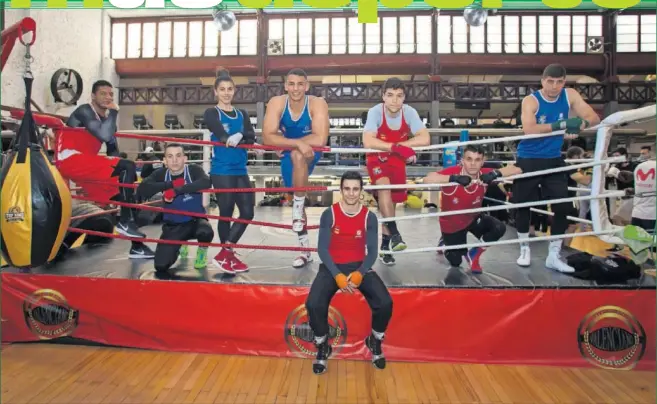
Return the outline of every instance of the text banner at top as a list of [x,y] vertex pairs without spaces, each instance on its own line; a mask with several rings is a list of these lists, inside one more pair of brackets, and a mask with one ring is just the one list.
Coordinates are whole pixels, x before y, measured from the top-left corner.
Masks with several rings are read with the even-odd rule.
[[275,10],[291,10],[308,11],[312,10],[351,9],[357,11],[359,23],[378,23],[378,9],[463,9],[476,4],[486,9],[525,10],[568,9],[625,9],[630,8],[655,9],[657,0],[466,0],[321,0],[104,0],[0,0],[8,5],[9,9],[151,9],[199,9],[211,9],[220,5],[224,8],[232,10],[252,10],[256,9]]

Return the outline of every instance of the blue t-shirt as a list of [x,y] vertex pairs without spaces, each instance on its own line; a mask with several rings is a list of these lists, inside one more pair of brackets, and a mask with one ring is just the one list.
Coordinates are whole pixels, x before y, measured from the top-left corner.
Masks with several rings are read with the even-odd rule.
[[[563,145],[564,135],[556,135],[541,138],[524,140],[520,140],[517,150],[517,156],[520,158],[557,158],[561,156],[561,149]],[[538,108],[535,114],[537,124],[550,124],[564,119],[568,119],[570,110],[570,105],[566,89],[564,88],[555,101],[547,101],[538,90],[531,95],[538,101]]]

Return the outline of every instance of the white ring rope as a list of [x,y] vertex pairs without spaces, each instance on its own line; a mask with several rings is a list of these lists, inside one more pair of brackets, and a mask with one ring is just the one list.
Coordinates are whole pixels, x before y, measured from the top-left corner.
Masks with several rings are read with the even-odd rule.
[[[577,192],[591,192],[591,189],[587,188],[573,187],[568,187],[569,192],[570,191]],[[504,181],[506,180],[500,182],[507,184],[513,184],[513,181]]]
[[564,198],[532,202],[518,203],[511,203],[508,205],[493,206],[482,208],[447,211],[414,215],[386,218],[380,218],[378,222],[385,222],[407,220],[412,220],[422,218],[447,216],[485,212],[501,210],[540,206],[551,204],[565,203],[583,200],[592,200],[603,199],[613,197],[617,197],[628,196],[624,191],[617,191],[596,195]]
[[[654,119],[657,114],[657,105],[652,105],[636,109],[617,112],[607,117],[599,124],[585,130],[589,131],[599,129],[611,128],[620,124],[640,121],[646,119]],[[435,150],[458,147],[473,144],[482,144],[517,141],[531,139],[535,139],[566,134],[564,129],[548,133],[511,136],[445,143],[412,148],[417,151]],[[206,129],[194,129],[164,130],[156,129],[154,130],[143,130],[119,131],[118,134],[127,134],[176,135],[188,136],[191,135],[202,135],[204,141],[210,141],[210,131]],[[358,148],[330,148],[326,153],[343,153],[347,154],[368,153],[382,153],[383,151],[374,149]],[[189,143],[182,137],[178,137],[175,142],[183,144],[190,144],[196,146],[205,146],[194,143]],[[433,129],[432,134],[440,134],[440,129]],[[454,132],[454,129],[445,131]],[[209,156],[203,158],[209,158]]]
[[527,242],[549,241],[575,237],[607,235],[618,233],[619,230],[606,230],[598,232],[593,231],[589,232],[571,233],[560,235],[536,237],[532,238],[524,239],[513,238],[513,239],[479,243],[463,244],[451,246],[435,247],[427,247],[412,249],[407,249],[400,251],[387,251],[384,253],[393,255],[398,254],[403,254],[440,251],[469,248],[516,244]]
[[[566,134],[564,129],[554,132],[539,134],[521,135],[492,139],[483,139],[462,141],[418,147],[411,148],[416,151],[421,151],[434,150],[464,146],[469,145],[478,145],[483,144],[525,140],[530,139],[535,139]],[[360,148],[331,148],[330,153],[383,153],[383,150]],[[590,129],[596,129],[603,125],[600,124]]]
[[[582,164],[566,166],[552,169],[540,170],[507,177],[500,178],[495,182],[502,182],[522,178],[540,176],[557,172],[570,171],[574,169],[590,167],[612,163],[626,161],[625,156],[620,156],[596,162],[582,163]],[[452,186],[460,186],[460,184],[452,183],[445,183],[443,184],[397,184],[375,185],[365,186],[363,190],[375,190],[398,189],[417,189],[440,188]],[[333,187],[327,187],[327,191],[339,191],[338,185]],[[472,183],[476,183],[474,180]]]
[[587,188],[573,187],[568,187],[569,192],[570,191],[577,192],[591,192],[591,190]]
[[[135,160],[136,163],[141,164],[162,164],[165,162],[162,160]],[[280,160],[249,159],[248,162],[253,163],[280,163]],[[580,162],[584,163],[587,162],[592,162],[595,160],[589,159],[579,159],[573,160],[565,159],[565,163]],[[213,160],[187,160],[187,163],[199,163],[210,162]],[[333,160],[320,159],[317,163],[333,163]],[[362,167],[365,165],[353,166],[345,165],[340,168],[358,167]],[[515,161],[499,161],[496,163],[515,163]],[[493,161],[486,160],[486,163],[492,163]],[[338,164],[335,166],[340,167],[340,165]]]
[[[522,140],[535,139],[566,134],[564,129],[548,133],[523,135],[505,137],[454,142],[412,148],[416,151],[433,150],[457,147],[460,146],[481,144],[518,141]],[[597,130],[603,128],[610,128],[621,124],[652,118],[657,114],[657,105],[648,106],[629,111],[623,111],[613,114],[606,118],[599,124],[587,129],[590,130]],[[331,148],[330,153],[382,153],[381,150],[361,148]],[[620,115],[624,115],[623,119]]]
[[[579,217],[567,216],[567,219],[574,221],[575,221],[586,224],[592,224],[591,220],[584,219]],[[551,216],[554,216],[554,212],[547,211],[539,209],[534,208],[530,208],[530,211]],[[512,203],[507,201],[503,201],[488,197],[484,197],[484,199],[494,202],[501,203],[508,205],[512,205]]]
[[613,157],[608,159],[586,163],[577,164],[573,165],[569,165],[562,167],[526,173],[521,174],[507,177],[500,178],[498,181],[511,180],[536,176],[537,175],[550,174],[558,172],[570,171],[581,168],[593,167],[613,163],[621,162],[625,162],[627,160],[623,155],[618,157]]

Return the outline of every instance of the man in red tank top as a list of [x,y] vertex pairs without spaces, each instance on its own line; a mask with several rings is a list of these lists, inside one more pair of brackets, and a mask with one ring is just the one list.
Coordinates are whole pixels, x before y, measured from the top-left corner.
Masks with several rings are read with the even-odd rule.
[[[380,150],[382,153],[368,153],[366,163],[371,183],[377,185],[401,185],[406,184],[406,163],[415,163],[416,159],[415,151],[411,147],[429,146],[430,142],[430,136],[423,122],[414,108],[404,104],[405,94],[405,85],[399,78],[389,78],[383,85],[383,102],[371,108],[368,112],[363,135],[363,144],[365,148]],[[391,254],[386,254],[385,251],[398,251],[405,250],[406,246],[394,221],[388,221],[382,229],[381,261],[387,265],[392,265],[396,262]],[[388,189],[375,191],[379,210],[384,218],[395,217],[395,204],[406,202],[407,189],[392,190]]]
[[321,216],[318,243],[318,253],[321,263],[316,277],[311,286],[306,305],[310,326],[313,331],[317,354],[313,364],[313,373],[320,374],[326,371],[328,359],[333,351],[329,341],[329,330],[328,315],[330,302],[339,289],[345,293],[353,293],[355,289],[359,289],[372,309],[372,332],[365,340],[365,344],[371,353],[373,365],[382,370],[386,364],[382,349],[382,343],[392,312],[392,299],[387,288],[381,279],[371,268],[376,261],[378,250],[378,220],[375,214],[360,203],[363,186],[363,178],[357,171],[347,171],[342,175],[340,187],[342,199],[325,210]]
[[[483,168],[484,160],[484,151],[480,146],[468,145],[464,147],[463,157],[460,165],[447,168],[435,173],[431,173],[422,180],[424,184],[435,183],[441,184],[456,183],[460,185],[442,187],[441,192],[441,212],[475,209],[481,208],[487,186],[497,179],[503,177],[520,174],[522,170],[512,165],[496,170],[489,168]],[[473,212],[439,217],[443,242],[447,246],[467,244],[467,234],[471,233],[478,239],[484,242],[498,241],[505,233],[506,229],[505,224],[494,217],[485,213]],[[482,269],[479,260],[486,247],[474,247],[469,250],[465,248],[446,250],[445,256],[453,267],[460,267],[464,255],[473,273],[481,273]]]

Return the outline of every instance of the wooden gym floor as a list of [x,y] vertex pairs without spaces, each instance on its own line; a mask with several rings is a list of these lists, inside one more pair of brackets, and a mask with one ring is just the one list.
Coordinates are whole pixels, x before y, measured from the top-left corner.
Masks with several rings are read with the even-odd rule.
[[267,403],[354,403],[532,403],[656,403],[655,372],[636,372],[529,366],[503,366],[444,364],[392,363],[383,371],[375,370],[369,362],[330,360],[328,373],[317,377],[312,373],[311,360],[239,356],[225,356],[47,344],[20,344],[2,346],[2,403],[135,403]]

